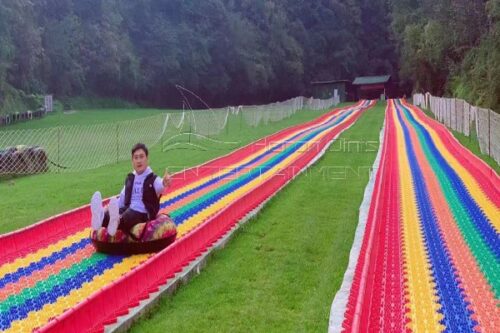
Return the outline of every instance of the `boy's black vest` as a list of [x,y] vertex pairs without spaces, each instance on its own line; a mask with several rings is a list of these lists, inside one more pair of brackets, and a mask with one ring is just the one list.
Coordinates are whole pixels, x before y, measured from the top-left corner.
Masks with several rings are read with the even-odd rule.
[[[159,198],[154,187],[154,182],[157,176],[153,173],[150,173],[145,179],[143,185],[143,191],[142,200],[148,213],[148,217],[150,220],[155,219],[159,211]],[[134,173],[128,173],[125,183],[125,209],[129,208],[131,201],[132,191],[134,183],[135,177]]]

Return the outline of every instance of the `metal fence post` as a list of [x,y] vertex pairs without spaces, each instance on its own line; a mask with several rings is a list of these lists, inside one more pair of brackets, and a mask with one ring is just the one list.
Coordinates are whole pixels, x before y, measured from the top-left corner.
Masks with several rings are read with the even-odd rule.
[[60,142],[61,130],[61,126],[58,126],[57,144],[57,155],[58,167],[57,172],[61,171],[59,169],[61,164],[60,157]]
[[160,139],[161,147],[161,152],[165,151],[164,150],[164,134],[163,132]]
[[240,114],[240,119],[239,124],[240,130],[242,129],[243,113],[243,108],[241,108],[239,112]]
[[118,165],[119,159],[119,125],[117,122],[116,127],[116,162]]

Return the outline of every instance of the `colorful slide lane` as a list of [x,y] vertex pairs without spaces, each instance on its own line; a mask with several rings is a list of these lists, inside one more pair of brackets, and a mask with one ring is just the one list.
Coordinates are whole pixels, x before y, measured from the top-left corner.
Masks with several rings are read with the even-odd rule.
[[25,229],[0,237],[0,332],[65,332],[102,331],[105,325],[116,322],[117,317],[125,314],[176,274],[223,236],[239,221],[278,191],[298,173],[320,156],[335,137],[354,123],[364,111],[373,106],[374,102],[364,101],[352,106],[334,110],[313,121],[287,129],[257,141],[230,154],[175,175],[171,186],[161,198],[161,209],[169,213],[178,227],[178,240],[168,248],[157,254],[130,256],[110,256],[95,252],[89,239],[89,228],[90,214],[88,206],[82,207],[44,221]]
[[[372,194],[366,224],[341,327],[330,327],[330,331],[364,332],[500,332],[500,178],[492,169],[458,143],[447,129],[427,116],[419,109],[402,100],[391,100],[387,107],[383,148]],[[340,304],[336,298],[331,309]]]

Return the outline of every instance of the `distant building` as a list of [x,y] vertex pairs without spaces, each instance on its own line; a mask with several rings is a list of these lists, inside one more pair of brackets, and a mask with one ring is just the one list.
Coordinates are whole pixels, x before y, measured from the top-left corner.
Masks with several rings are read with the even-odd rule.
[[315,98],[326,99],[330,98],[334,96],[336,90],[339,96],[340,102],[354,100],[355,97],[353,93],[351,82],[348,80],[330,80],[326,81],[315,81],[311,82],[313,97]]
[[392,89],[391,84],[391,75],[384,75],[382,76],[374,76],[358,77],[353,81],[352,85],[354,86],[356,94],[356,99],[379,99],[383,94],[384,98],[388,95],[390,90]]

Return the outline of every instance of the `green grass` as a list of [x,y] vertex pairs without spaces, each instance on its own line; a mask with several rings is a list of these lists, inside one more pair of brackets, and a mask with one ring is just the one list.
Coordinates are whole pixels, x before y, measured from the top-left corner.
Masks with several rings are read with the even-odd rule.
[[156,115],[167,112],[178,112],[174,110],[146,109],[136,108],[125,108],[123,109],[86,109],[76,110],[72,113],[64,113],[63,111],[59,111],[47,114],[44,118],[29,121],[21,122],[8,126],[0,127],[0,131],[23,129],[28,129],[47,128],[60,126],[83,125],[106,123],[142,118]]
[[385,105],[380,104],[375,108],[365,113],[352,128],[345,132],[319,162],[297,178],[267,204],[258,216],[240,229],[234,238],[223,251],[216,252],[204,272],[189,282],[189,286],[180,289],[176,295],[162,299],[158,307],[146,318],[141,320],[132,328],[133,332],[326,332],[332,298],[340,285],[347,263],[358,219],[358,211],[368,178],[368,173],[376,154],[380,130],[383,122]]
[[[18,122],[8,126],[4,126],[0,127],[0,131],[20,129],[27,129],[44,128],[60,126],[83,125],[113,122],[121,120],[130,120],[155,115],[166,112],[178,112],[178,110],[171,110],[148,108],[142,108],[137,105],[119,99],[82,97],[74,97],[64,101],[65,105],[69,106],[72,110],[67,112],[63,112],[63,103],[58,100],[54,100],[54,112],[48,113],[44,118]],[[8,109],[21,112],[30,108],[20,103],[19,107],[11,107]],[[43,103],[43,96],[38,96],[39,103]]]
[[[477,136],[476,130],[475,123],[472,123],[470,131],[470,136],[467,136],[459,132],[447,127],[451,131],[453,135],[460,143],[474,154],[480,158],[496,171],[497,174],[500,174],[500,166],[493,158],[486,154],[483,154],[480,149],[479,142]],[[431,111],[426,109],[422,109],[424,113],[433,119],[435,119],[434,115]]]
[[[99,190],[105,197],[117,194],[123,185],[124,178],[131,169],[130,161],[126,160],[95,169],[76,172],[53,173],[0,180],[0,234],[26,226],[48,217],[88,203],[89,199],[94,191]],[[190,138],[193,142],[207,148],[206,150],[188,149],[178,149],[163,151],[160,144],[150,147],[150,164],[157,173],[162,175],[165,167],[169,167],[172,172],[179,171],[184,168],[200,164],[208,160],[230,152],[238,147],[287,127],[314,119],[326,111],[317,111],[303,110],[284,120],[255,128],[245,125],[238,116],[232,117],[226,129],[215,138],[225,142],[235,142],[239,144],[215,144]],[[106,119],[110,121],[120,119],[123,113],[133,116],[133,110],[126,110],[118,111],[91,111],[102,120]],[[90,122],[89,118],[82,118],[81,122]],[[189,141],[187,136],[178,141]],[[128,151],[132,147],[122,147]]]
[[138,109],[140,106],[135,103],[126,101],[122,99],[116,98],[107,98],[91,96],[78,96],[64,99],[64,103],[66,107],[77,110],[82,109],[101,109],[105,108],[110,109],[114,109],[133,108]]

